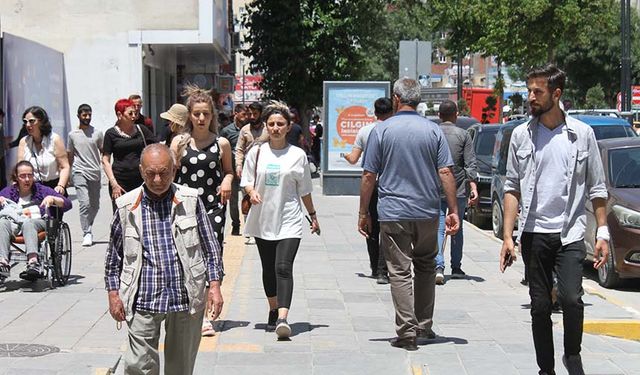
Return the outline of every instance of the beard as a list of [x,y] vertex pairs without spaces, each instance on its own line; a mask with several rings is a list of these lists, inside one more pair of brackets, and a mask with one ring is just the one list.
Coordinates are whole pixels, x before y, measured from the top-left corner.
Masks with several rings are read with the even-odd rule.
[[532,106],[530,106],[530,111],[533,116],[538,117],[549,111],[553,108],[553,101],[549,101],[544,103],[539,103],[536,107]]
[[92,120],[89,120],[81,119],[80,122],[81,125],[85,125],[86,126],[90,125],[91,121]]

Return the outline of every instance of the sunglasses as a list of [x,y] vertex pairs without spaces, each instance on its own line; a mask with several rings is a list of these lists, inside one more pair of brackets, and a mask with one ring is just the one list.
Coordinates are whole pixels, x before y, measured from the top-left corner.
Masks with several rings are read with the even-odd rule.
[[36,118],[33,118],[29,119],[24,119],[22,120],[23,124],[24,125],[28,123],[31,125],[35,124],[37,120]]

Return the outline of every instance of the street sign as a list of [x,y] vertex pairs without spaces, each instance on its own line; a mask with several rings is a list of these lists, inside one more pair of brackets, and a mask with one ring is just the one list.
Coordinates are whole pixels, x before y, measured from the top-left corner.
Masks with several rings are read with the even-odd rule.
[[[632,92],[631,109],[634,110],[640,110],[640,86],[632,86]],[[621,97],[621,93],[619,92],[618,91],[617,98],[617,103],[616,108],[620,113],[622,110]]]
[[412,41],[400,41],[399,48],[399,78],[406,77],[417,80],[421,76],[431,76],[431,62],[432,46],[431,42],[414,40]]

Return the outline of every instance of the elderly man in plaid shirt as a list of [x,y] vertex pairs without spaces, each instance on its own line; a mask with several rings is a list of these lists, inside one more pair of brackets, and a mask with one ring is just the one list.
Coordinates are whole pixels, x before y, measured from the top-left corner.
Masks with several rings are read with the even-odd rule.
[[143,149],[140,168],[145,184],[116,200],[117,210],[111,223],[111,238],[105,260],[105,281],[108,292],[110,313],[117,322],[126,321],[128,325],[128,350],[124,357],[125,374],[159,374],[160,368],[158,349],[161,323],[165,321],[165,374],[192,374],[201,337],[201,326],[205,310],[215,320],[220,313],[223,305],[220,284],[223,275],[221,251],[202,203],[199,199],[197,190],[173,184],[176,169],[175,160],[167,146],[154,144]]

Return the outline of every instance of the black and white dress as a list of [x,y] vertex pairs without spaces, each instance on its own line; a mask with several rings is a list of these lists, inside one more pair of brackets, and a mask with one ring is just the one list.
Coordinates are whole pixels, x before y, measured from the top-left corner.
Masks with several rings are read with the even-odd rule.
[[200,150],[193,148],[192,144],[187,145],[181,156],[180,162],[181,166],[176,175],[176,183],[196,189],[206,209],[207,214],[209,218],[221,247],[223,247],[226,205],[222,204],[218,194],[223,178],[220,150],[218,143],[218,137],[217,137],[211,144]]

